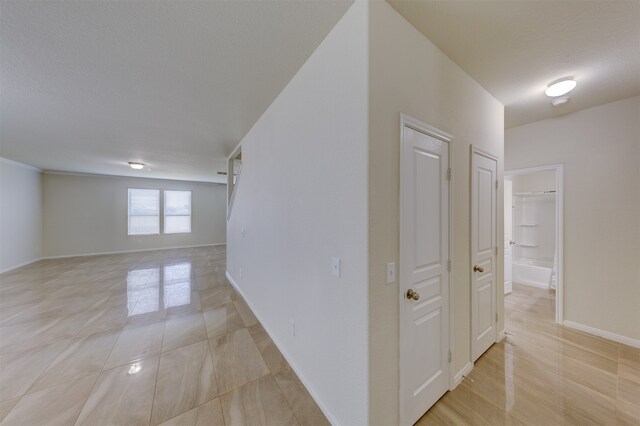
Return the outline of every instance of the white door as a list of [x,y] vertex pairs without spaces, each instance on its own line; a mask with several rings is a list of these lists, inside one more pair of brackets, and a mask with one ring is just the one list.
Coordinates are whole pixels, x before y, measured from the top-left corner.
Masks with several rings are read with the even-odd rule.
[[513,205],[512,201],[513,197],[512,192],[512,181],[506,179],[504,182],[504,293],[506,294],[512,292],[512,267],[513,223],[512,219],[513,213]]
[[471,197],[471,239],[472,247],[471,251],[472,319],[472,356],[474,361],[488,349],[497,339],[496,291],[497,237],[497,160],[487,154],[474,150],[472,154],[472,163],[471,178],[472,182]]
[[[414,424],[449,388],[449,274],[448,270],[449,252],[449,191],[448,170],[449,143],[403,124],[401,158],[400,286],[400,424],[405,425]],[[411,121],[413,127],[424,129],[415,123]]]

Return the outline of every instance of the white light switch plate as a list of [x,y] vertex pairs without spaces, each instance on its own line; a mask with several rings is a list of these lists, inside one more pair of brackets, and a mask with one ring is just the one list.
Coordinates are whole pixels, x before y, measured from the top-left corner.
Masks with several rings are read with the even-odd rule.
[[392,263],[387,263],[387,272],[386,276],[387,276],[386,282],[387,284],[391,284],[395,282],[396,280],[396,263],[394,262],[390,262]]
[[332,260],[332,275],[336,277],[340,277],[341,275],[341,259],[337,258],[338,257],[333,257]]

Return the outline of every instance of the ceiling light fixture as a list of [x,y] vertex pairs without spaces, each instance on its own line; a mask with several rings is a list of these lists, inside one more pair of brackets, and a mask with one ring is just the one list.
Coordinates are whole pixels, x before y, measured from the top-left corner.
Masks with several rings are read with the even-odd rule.
[[577,83],[573,78],[569,77],[558,80],[549,84],[547,90],[546,88],[545,94],[550,97],[556,97],[564,95],[568,93],[576,87]]
[[551,103],[554,106],[558,106],[567,103],[569,100],[569,98],[567,97],[560,97],[552,100]]
[[139,170],[144,168],[146,164],[145,163],[137,162],[128,162],[129,165],[132,169]]

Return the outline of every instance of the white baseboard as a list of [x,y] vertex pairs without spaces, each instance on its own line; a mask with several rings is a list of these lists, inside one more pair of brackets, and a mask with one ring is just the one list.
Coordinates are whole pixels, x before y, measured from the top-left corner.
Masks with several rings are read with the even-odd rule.
[[28,265],[43,259],[42,257],[35,259],[20,263],[21,264],[14,265],[9,267],[2,270],[0,270],[0,274],[2,274]]
[[640,348],[640,340],[631,338],[595,328],[578,323],[566,320],[562,322],[564,326],[591,334],[610,340],[621,343],[638,348]]
[[497,343],[503,340],[506,336],[506,330],[503,329],[503,330],[498,333]]
[[465,376],[471,372],[474,366],[474,364],[470,362],[468,362],[459,372],[455,374],[454,379],[453,387],[451,390],[455,389],[462,381],[464,377]]
[[338,421],[336,416],[332,414],[328,407],[319,396],[296,363],[290,354],[285,350],[283,345],[279,341],[269,330],[267,324],[263,321],[259,312],[255,309],[251,302],[247,298],[228,271],[226,271],[226,276],[229,281],[236,290],[243,298],[274,343],[288,363],[317,404],[332,425],[339,425],[345,423]]
[[59,259],[77,257],[93,256],[115,254],[131,253],[153,251],[166,250],[177,249],[192,248],[205,247],[226,245],[226,241],[222,243],[206,244],[197,245],[177,246],[154,248],[127,250],[115,251],[103,252],[85,253],[65,255],[55,256],[45,256],[40,259]]

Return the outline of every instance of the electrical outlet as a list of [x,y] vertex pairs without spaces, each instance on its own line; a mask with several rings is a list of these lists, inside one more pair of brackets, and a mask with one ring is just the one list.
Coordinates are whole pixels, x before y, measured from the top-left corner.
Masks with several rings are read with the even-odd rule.
[[240,266],[239,271],[239,278],[243,277],[242,276],[242,269]]
[[341,261],[338,257],[333,257],[332,260],[332,275],[336,277],[340,277],[341,275]]
[[292,319],[290,319],[291,331],[293,337],[297,336],[296,335],[296,325],[294,320]]
[[243,228],[241,228],[241,233],[242,237],[245,237],[245,229]]

